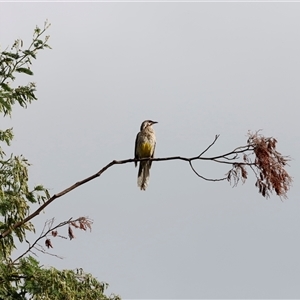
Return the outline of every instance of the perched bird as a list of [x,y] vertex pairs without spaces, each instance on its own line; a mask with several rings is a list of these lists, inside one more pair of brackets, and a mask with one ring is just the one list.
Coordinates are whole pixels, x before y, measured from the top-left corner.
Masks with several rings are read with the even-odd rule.
[[[149,120],[145,120],[141,125],[140,130],[136,137],[135,146],[135,158],[153,158],[156,144],[156,139],[154,130],[152,125],[158,123],[154,121]],[[146,190],[149,180],[150,174],[150,170],[152,161],[140,161],[139,166],[137,183],[141,190]],[[137,166],[137,162],[135,162],[135,166]]]

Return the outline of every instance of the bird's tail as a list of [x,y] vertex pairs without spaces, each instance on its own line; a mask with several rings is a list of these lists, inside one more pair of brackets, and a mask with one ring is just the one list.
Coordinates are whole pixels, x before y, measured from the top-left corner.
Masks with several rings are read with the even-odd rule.
[[150,162],[148,161],[140,161],[140,163],[139,167],[137,183],[141,190],[146,190],[147,187],[149,182],[150,174]]

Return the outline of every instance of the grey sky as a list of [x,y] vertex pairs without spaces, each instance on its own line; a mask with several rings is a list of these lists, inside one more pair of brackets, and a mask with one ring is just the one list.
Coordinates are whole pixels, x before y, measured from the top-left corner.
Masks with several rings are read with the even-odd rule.
[[[177,155],[194,156],[206,148],[217,133],[222,135],[209,154],[219,154],[245,144],[247,131],[262,129],[264,135],[277,137],[279,150],[293,159],[288,170],[295,180],[286,202],[274,196],[267,201],[257,193],[252,175],[245,184],[232,189],[228,183],[211,183],[202,181],[193,174],[188,165],[180,161],[153,163],[149,187],[145,193],[137,189],[136,170],[132,164],[112,167],[102,176],[54,202],[43,214],[36,218],[37,232],[41,230],[45,220],[55,216],[57,222],[84,215],[94,219],[93,233],[75,232],[76,238],[73,242],[55,239],[53,253],[66,257],[62,260],[48,256],[39,256],[43,265],[61,268],[82,268],[110,284],[110,291],[119,294],[124,298],[300,298],[299,190],[298,183],[299,172],[300,18],[300,3],[25,3],[0,3],[0,42],[2,49],[12,44],[16,37],[29,42],[35,25],[42,26],[46,18],[52,25],[49,30],[51,50],[41,52],[33,67],[39,100],[26,110],[15,109],[12,120],[2,121],[1,129],[13,125],[16,136],[12,148],[15,153],[24,154],[33,165],[30,170],[32,184],[43,183],[53,194],[92,174],[114,159],[132,158],[135,137],[143,120],[149,118],[159,122],[155,127],[157,138],[157,157]],[[204,176],[221,177],[228,170],[222,166],[199,162],[196,167]]]

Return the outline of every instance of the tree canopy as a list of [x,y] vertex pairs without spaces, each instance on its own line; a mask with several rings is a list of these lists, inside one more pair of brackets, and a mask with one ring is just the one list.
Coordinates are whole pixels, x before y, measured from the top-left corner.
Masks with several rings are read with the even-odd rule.
[[[35,206],[39,207],[51,198],[48,191],[43,185],[30,186],[28,174],[29,161],[23,155],[6,154],[0,144],[0,233],[0,299],[12,300],[25,299],[64,299],[120,299],[112,294],[109,298],[104,293],[109,284],[99,281],[90,274],[86,273],[81,269],[71,270],[59,270],[52,267],[47,269],[41,265],[37,258],[32,256],[33,250],[37,251],[46,252],[43,246],[37,243],[44,238],[45,249],[52,247],[51,240],[46,236],[50,235],[54,237],[57,233],[56,228],[69,225],[69,238],[73,239],[72,227],[79,228],[85,230],[91,227],[91,221],[82,217],[76,220],[69,220],[54,226],[52,220],[47,222],[43,232],[35,242],[29,242],[26,238],[27,232],[36,230],[31,220],[25,221],[31,211]],[[19,75],[33,76],[32,65],[38,54],[42,50],[51,48],[48,44],[49,36],[44,34],[50,25],[46,21],[43,28],[35,27],[32,41],[27,48],[21,39],[17,39],[10,49],[0,52],[0,112],[4,117],[11,116],[14,105],[18,104],[25,109],[33,101],[37,100],[36,93],[36,83],[30,82],[26,85],[13,86]],[[9,147],[14,136],[12,128],[0,130],[0,141]],[[17,242],[28,243],[28,250],[13,260],[12,254]]]

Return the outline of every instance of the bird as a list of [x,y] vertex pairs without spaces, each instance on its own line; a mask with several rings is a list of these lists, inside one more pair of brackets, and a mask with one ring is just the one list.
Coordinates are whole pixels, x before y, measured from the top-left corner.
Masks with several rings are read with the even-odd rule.
[[[140,132],[137,134],[135,142],[135,159],[144,158],[153,158],[155,150],[156,144],[156,138],[154,130],[152,125],[158,123],[158,122],[150,120],[146,120],[142,122],[140,128]],[[137,182],[138,186],[141,190],[146,190],[149,182],[150,172],[152,161],[139,161],[139,166]],[[135,167],[137,166],[137,162],[135,162]]]

